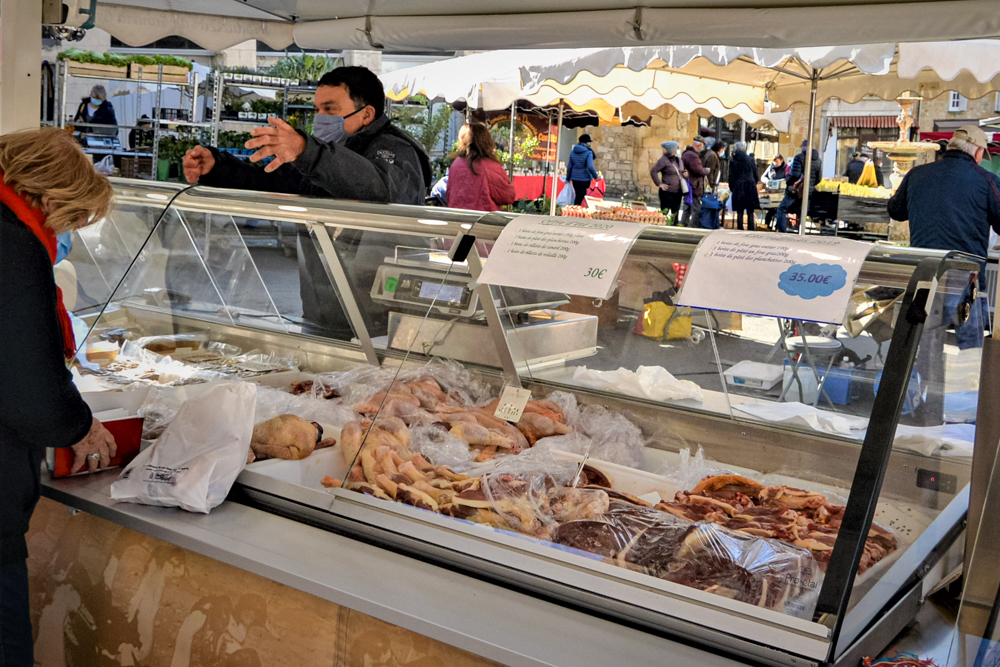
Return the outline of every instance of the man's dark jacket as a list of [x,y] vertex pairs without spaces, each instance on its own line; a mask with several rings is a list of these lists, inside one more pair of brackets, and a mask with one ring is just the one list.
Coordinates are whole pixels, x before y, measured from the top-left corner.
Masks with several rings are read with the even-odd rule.
[[87,435],[92,421],[91,411],[81,397],[65,364],[61,331],[56,310],[56,290],[51,262],[43,245],[12,211],[0,205],[0,523],[0,565],[28,557],[24,536],[40,493],[40,467],[47,447],[65,447],[73,445]]
[[[786,177],[786,182],[789,187],[798,182],[803,176],[805,169],[805,150],[803,149],[794,158],[788,174]],[[810,178],[809,187],[810,193],[815,192],[816,186],[822,179],[822,164],[819,153],[817,149],[812,149],[812,159],[810,171]]]
[[897,221],[909,220],[910,232],[910,245],[914,247],[961,251],[985,258],[988,250],[990,228],[1000,233],[1000,178],[988,172],[977,164],[972,156],[960,150],[947,150],[939,161],[914,168],[904,178],[896,192],[888,202],[888,214]]
[[858,159],[853,159],[847,164],[844,175],[848,178],[848,182],[852,184],[856,184],[860,178],[863,172],[865,164],[865,161]]
[[360,132],[348,138],[343,145],[324,143],[309,135],[299,132],[306,140],[306,147],[298,159],[269,173],[234,156],[210,148],[216,160],[216,166],[199,180],[201,185],[272,192],[279,192],[383,203],[422,204],[432,181],[432,173],[428,157],[418,143],[404,131],[392,125],[387,116],[382,116]]

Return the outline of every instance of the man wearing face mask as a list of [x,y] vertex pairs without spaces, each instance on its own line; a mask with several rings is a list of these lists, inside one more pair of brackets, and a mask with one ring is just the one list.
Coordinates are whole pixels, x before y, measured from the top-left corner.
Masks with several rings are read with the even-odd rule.
[[[269,118],[269,126],[255,129],[245,147],[260,149],[250,158],[253,163],[270,156],[274,159],[263,169],[210,147],[196,147],[186,153],[183,164],[186,180],[200,185],[358,200],[380,203],[422,204],[433,178],[430,163],[422,148],[410,135],[393,125],[384,111],[384,88],[375,74],[363,67],[340,67],[323,76],[315,94],[314,135],[295,130],[281,119]],[[311,237],[300,230],[297,241],[303,317],[331,336],[349,340],[354,334],[324,269]],[[367,288],[383,258],[391,255],[397,239],[387,234],[374,235],[346,232],[337,238],[338,250],[349,274],[361,288],[355,290],[362,309],[371,315],[372,336],[385,334],[386,309],[371,302]],[[399,243],[412,245],[412,239],[402,239]]]

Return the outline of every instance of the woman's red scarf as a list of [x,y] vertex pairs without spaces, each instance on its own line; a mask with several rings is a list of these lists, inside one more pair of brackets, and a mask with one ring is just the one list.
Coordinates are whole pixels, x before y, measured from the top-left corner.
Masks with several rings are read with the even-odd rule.
[[[2,172],[0,172],[0,202],[15,213],[17,217],[41,242],[47,251],[51,262],[55,264],[57,253],[57,242],[55,233],[46,226],[46,214],[39,209],[31,208],[26,201],[11,188],[2,182]],[[60,326],[62,331],[64,354],[68,360],[76,354],[75,338],[70,317],[64,305],[61,289],[57,286],[57,301],[56,308]]]

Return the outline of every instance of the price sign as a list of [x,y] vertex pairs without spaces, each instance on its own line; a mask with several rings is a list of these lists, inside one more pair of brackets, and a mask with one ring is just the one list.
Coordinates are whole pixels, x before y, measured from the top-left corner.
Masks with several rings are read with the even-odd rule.
[[515,423],[519,421],[530,397],[531,393],[529,389],[520,388],[511,386],[506,386],[502,393],[496,410],[494,414],[498,418]]
[[617,277],[632,245],[648,224],[564,217],[521,216],[509,222],[501,233],[490,254],[478,283],[559,292],[607,300],[617,287]]
[[783,234],[738,232],[719,230],[706,237],[692,258],[681,293],[676,300],[679,305],[714,310],[736,312],[836,324],[843,322],[853,287],[871,245],[851,240],[827,237],[797,237]]

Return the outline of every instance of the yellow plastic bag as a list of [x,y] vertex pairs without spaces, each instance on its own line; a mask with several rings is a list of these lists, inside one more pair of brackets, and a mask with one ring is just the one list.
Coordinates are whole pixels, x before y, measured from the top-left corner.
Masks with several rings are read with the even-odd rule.
[[644,304],[643,321],[643,335],[654,340],[663,340],[666,332],[666,339],[690,338],[692,331],[692,319],[689,309],[684,308],[675,316],[676,307],[667,305],[661,301]]
[[870,160],[865,163],[862,173],[856,185],[874,188],[878,186],[874,162]]

